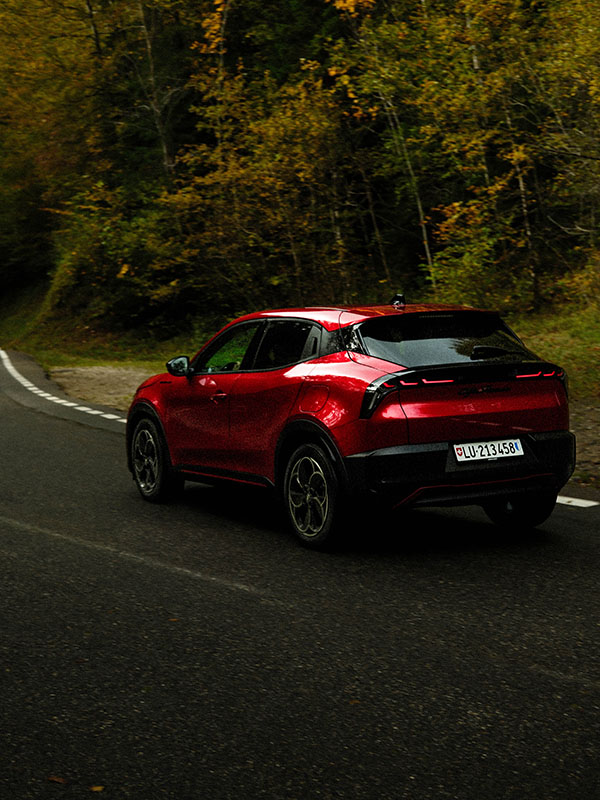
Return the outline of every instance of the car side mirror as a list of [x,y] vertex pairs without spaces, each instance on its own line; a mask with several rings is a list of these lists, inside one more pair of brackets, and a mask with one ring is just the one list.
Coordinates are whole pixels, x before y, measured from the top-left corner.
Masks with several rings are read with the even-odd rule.
[[167,362],[166,366],[169,373],[176,377],[187,377],[190,373],[190,360],[188,356],[178,356]]

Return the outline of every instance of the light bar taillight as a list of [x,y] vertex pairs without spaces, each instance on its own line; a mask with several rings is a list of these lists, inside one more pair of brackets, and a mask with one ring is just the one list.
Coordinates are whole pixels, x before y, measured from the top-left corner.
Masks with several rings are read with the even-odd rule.
[[565,374],[563,370],[554,370],[550,372],[539,371],[533,373],[517,374],[515,377],[518,379],[545,378],[550,378],[554,377],[560,379],[564,378]]
[[568,378],[566,372],[562,369],[558,368],[553,370],[543,369],[538,371],[523,373],[519,373],[515,375],[515,378],[519,380],[528,379],[536,380],[537,379],[558,379],[563,385],[568,398]]
[[386,376],[375,381],[369,386],[365,392],[360,417],[367,418],[371,416],[384,397],[396,390],[427,385],[450,384],[455,383],[454,379],[444,378],[436,379],[430,378],[418,377],[411,375],[409,380],[408,380],[395,375],[391,376]]
[[[377,407],[386,396],[393,392],[418,387],[432,387],[441,385],[506,382],[517,380],[555,379],[560,380],[568,394],[567,376],[564,370],[548,362],[537,361],[516,365],[476,365],[454,364],[422,368],[408,369],[398,373],[382,376],[369,385],[365,392],[360,415],[363,419],[371,417]],[[449,373],[456,377],[448,377]]]

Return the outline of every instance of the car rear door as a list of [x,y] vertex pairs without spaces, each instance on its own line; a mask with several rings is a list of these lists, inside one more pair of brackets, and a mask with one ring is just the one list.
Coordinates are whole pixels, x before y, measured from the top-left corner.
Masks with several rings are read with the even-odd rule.
[[230,418],[230,443],[232,458],[236,471],[273,479],[274,452],[277,440],[297,398],[304,378],[311,371],[310,358],[318,356],[321,333],[320,327],[310,321],[298,319],[271,319],[259,345],[251,371],[241,374],[231,393]]

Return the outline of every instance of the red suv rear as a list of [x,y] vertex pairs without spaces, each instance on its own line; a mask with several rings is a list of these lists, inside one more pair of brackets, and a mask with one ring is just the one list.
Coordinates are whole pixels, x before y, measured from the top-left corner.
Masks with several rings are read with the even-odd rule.
[[277,489],[282,495],[292,529],[306,544],[323,545],[339,528],[340,506],[371,497],[392,505],[481,505],[496,524],[537,526],[551,514],[557,494],[574,470],[575,445],[569,424],[565,371],[533,355],[496,313],[466,308],[435,305],[405,305],[401,299],[388,306],[278,310],[247,315],[226,326],[190,360],[183,355],[167,363],[168,372],[145,381],[138,390],[129,411],[127,435],[129,465],[142,497],[153,502],[166,499],[187,480],[208,482],[222,478]]

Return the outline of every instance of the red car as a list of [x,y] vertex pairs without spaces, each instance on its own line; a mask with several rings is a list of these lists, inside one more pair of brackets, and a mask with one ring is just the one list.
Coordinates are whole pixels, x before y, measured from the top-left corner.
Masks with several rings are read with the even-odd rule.
[[182,355],[167,363],[168,372],[146,380],[137,391],[128,414],[127,441],[129,467],[142,496],[151,502],[167,499],[188,480],[206,482],[225,479],[275,489],[281,494],[293,531],[305,543],[320,547],[340,530],[341,511],[351,503],[371,500],[391,506],[481,505],[495,524],[537,526],[551,514],[559,491],[574,471],[575,441],[569,430],[567,383],[563,369],[534,355],[495,312],[455,306],[407,305],[399,295],[388,306],[285,309],[249,314],[227,325],[191,359]]

